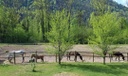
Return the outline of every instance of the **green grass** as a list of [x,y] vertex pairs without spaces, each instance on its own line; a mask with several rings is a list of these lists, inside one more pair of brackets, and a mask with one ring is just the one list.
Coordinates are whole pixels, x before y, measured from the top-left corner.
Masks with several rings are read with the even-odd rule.
[[78,76],[127,76],[128,74],[128,63],[109,63],[105,65],[104,65],[101,63],[82,63],[78,62],[76,63],[62,63],[62,65],[60,66],[56,63],[40,63],[36,64],[36,69],[35,67],[36,72],[32,72],[32,68],[31,64],[27,64],[19,65],[21,64],[13,65],[0,65],[0,76],[55,76],[53,75],[61,73],[74,74],[69,76],[75,76],[73,75]]

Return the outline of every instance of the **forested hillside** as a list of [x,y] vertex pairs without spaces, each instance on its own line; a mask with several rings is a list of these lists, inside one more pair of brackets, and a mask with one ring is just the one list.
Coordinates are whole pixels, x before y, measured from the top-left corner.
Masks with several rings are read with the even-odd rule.
[[[92,13],[95,13],[95,15],[100,15],[102,14],[98,12],[101,11],[103,9],[108,12],[118,14],[114,16],[118,16],[121,20],[120,25],[122,29],[128,27],[127,24],[128,12],[128,8],[124,6],[120,5],[115,2],[114,2],[111,0],[107,0],[107,2],[102,4],[106,6],[105,8],[101,7],[100,8],[97,6],[95,5],[97,0],[93,1],[95,0],[0,0],[0,42],[5,43],[31,43],[46,42],[50,42],[49,37],[51,37],[49,34],[49,32],[54,31],[56,30],[52,29],[56,27],[51,26],[56,24],[54,20],[58,20],[60,23],[57,24],[58,26],[62,24],[63,23],[67,29],[68,33],[68,37],[73,37],[72,40],[74,40],[75,43],[88,43],[88,39],[90,38],[93,33],[92,25],[91,25],[90,21],[90,17]],[[128,39],[127,37],[128,35],[126,35],[127,31],[125,30],[124,36],[120,36],[119,38],[114,41],[114,43],[120,43],[125,44],[123,43],[128,43]],[[59,16],[65,19],[66,20],[56,19],[57,18],[57,14],[59,19]],[[58,30],[61,28],[64,28],[62,25],[60,28],[58,27],[55,29]],[[67,16],[67,18],[64,17]],[[98,10],[97,7],[99,8]]]

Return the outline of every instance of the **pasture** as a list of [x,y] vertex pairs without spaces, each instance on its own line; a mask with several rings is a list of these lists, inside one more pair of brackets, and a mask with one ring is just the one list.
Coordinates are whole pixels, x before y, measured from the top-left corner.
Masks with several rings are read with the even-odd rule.
[[[30,57],[30,52],[41,51],[46,51],[48,45],[44,44],[46,45],[40,44],[42,45],[32,45],[10,44],[1,44],[0,47],[0,60],[8,59],[6,57],[7,54],[5,52],[7,51],[23,49],[26,50],[27,54],[26,56],[25,63],[21,63],[21,57],[16,58],[16,60],[20,60],[15,62],[19,63],[15,65],[14,64],[6,65],[0,64],[0,76],[127,76],[128,74],[128,62],[126,61],[117,62],[119,61],[113,61],[110,63],[108,58],[107,61],[108,63],[105,65],[102,64],[102,59],[103,58],[99,57],[94,58],[96,59],[95,62],[92,62],[92,58],[90,57],[84,56],[85,62],[81,62],[78,58],[78,62],[71,61],[67,61],[65,56],[62,60],[62,65],[57,65],[59,64],[55,63],[55,57],[53,56],[47,56],[43,58],[45,58],[44,62],[39,62],[34,65],[36,66],[35,68],[36,72],[32,72],[33,67],[32,64],[33,63],[28,63],[28,61]],[[87,45],[76,45],[71,49],[68,51],[81,51],[92,52],[92,49]],[[115,50],[123,52],[128,52],[128,46],[126,45],[121,45],[120,47]]]
[[21,65],[22,64],[12,65],[0,65],[0,76],[127,76],[128,74],[128,63],[111,63],[110,65],[110,63],[106,65],[104,65],[101,63],[82,63],[78,62],[74,63],[69,63],[65,62],[67,63],[62,63],[62,65],[58,65],[57,63],[40,63],[36,64],[36,69],[35,67],[36,72],[32,72],[32,68],[31,64],[23,64]]
[[[35,45],[29,44],[0,44],[0,60],[6,60],[7,58],[7,53],[5,53],[6,51],[19,50],[25,50],[27,52],[25,56],[25,62],[27,63],[30,59],[32,54],[36,52],[37,51],[39,55],[45,55],[44,58],[44,62],[56,62],[55,55],[51,54],[53,53],[53,49],[52,51],[47,50],[49,49],[49,44],[37,44],[39,45],[35,44],[37,45],[33,44]],[[67,51],[77,51],[82,55],[84,60],[86,61],[84,62],[102,62],[103,60],[103,58],[102,57],[95,54],[95,57],[93,57],[93,49],[88,45],[75,45],[70,49]],[[125,59],[126,62],[128,59],[128,46],[126,45],[119,45],[119,48],[115,49],[116,50],[122,52],[124,52],[125,57],[126,61]],[[117,62],[119,61],[111,60],[110,59],[108,56],[106,59],[107,64],[108,63],[110,63],[110,61],[113,62]],[[16,57],[16,63],[21,63],[21,57]],[[74,62],[72,61],[67,61],[67,59],[65,56],[62,60],[62,62]],[[78,61],[81,62],[81,61],[78,57]],[[72,56],[71,59],[72,60],[73,60]],[[39,60],[38,60],[39,62],[41,61]],[[122,60],[121,61],[122,63]]]

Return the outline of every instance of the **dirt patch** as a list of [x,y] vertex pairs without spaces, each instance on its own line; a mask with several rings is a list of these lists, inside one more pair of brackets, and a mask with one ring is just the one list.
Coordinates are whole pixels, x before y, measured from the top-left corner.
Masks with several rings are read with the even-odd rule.
[[53,76],[80,76],[80,75],[68,72],[64,72],[56,74]]
[[[45,44],[47,45],[18,45],[9,44],[1,46],[0,47],[0,53],[7,51],[18,50],[22,49],[25,50],[29,52],[30,50],[30,52],[35,51],[46,51],[46,47],[47,49],[49,45]],[[67,51],[82,51],[91,52],[94,50],[88,45],[82,45],[78,44],[80,45],[75,45],[69,50]],[[114,50],[125,52],[128,52],[128,45],[120,45],[120,47],[119,45],[117,49]]]

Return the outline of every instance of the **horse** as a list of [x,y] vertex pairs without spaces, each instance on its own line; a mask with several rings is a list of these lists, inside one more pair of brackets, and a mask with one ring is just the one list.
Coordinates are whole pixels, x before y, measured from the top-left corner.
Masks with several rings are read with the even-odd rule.
[[120,52],[113,52],[111,56],[113,58],[114,55],[116,57],[116,61],[118,57],[118,61],[121,56],[123,60],[125,60],[125,56]]
[[75,51],[69,51],[71,52],[67,52],[66,56],[67,54],[67,61],[69,59],[71,62],[70,57],[71,56],[75,56],[74,60],[76,63],[77,59],[77,56],[79,56],[79,57],[82,61],[83,62],[84,61],[81,54],[79,52]]
[[31,57],[32,62],[35,62],[35,59],[41,59],[43,63],[44,61],[44,56],[42,55],[32,54]]
[[14,51],[10,51],[8,54],[8,60],[11,64],[12,62],[11,61],[13,58],[21,55],[22,57],[22,63],[23,63],[25,59],[24,55],[27,53],[23,50],[12,50]]

